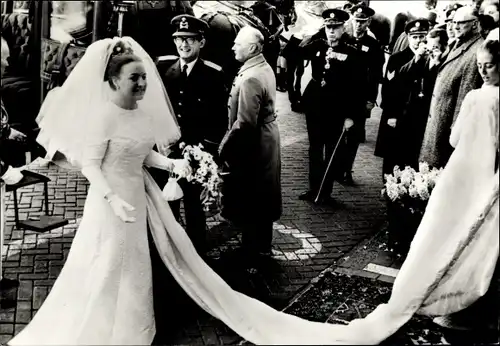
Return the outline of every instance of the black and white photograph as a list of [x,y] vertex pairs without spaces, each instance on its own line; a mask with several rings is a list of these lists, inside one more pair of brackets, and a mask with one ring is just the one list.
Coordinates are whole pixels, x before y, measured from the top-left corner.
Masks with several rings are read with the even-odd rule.
[[247,1],[145,0],[25,1],[1,0],[0,223],[0,345],[410,345],[498,345],[500,332],[499,243],[500,1],[496,0],[347,0],[340,1],[254,0]]

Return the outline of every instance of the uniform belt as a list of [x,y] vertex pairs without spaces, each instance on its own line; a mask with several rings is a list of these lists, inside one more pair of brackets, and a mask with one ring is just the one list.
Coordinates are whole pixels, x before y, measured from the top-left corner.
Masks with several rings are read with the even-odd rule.
[[273,115],[269,115],[267,116],[259,122],[261,126],[262,125],[267,124],[272,122],[276,120],[276,116],[274,113]]

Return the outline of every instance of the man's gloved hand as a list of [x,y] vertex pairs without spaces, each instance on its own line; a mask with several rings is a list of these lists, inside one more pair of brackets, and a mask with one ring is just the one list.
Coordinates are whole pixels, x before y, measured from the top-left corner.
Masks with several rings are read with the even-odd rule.
[[366,106],[367,111],[371,112],[374,107],[375,107],[375,103],[370,101],[367,101]]
[[136,209],[115,194],[110,194],[105,197],[112,209],[115,215],[120,218],[123,222],[130,223],[135,222],[136,218],[128,215],[126,211],[133,211]]
[[345,130],[349,130],[354,124],[353,120],[349,118],[347,118],[346,120],[345,118],[344,124],[344,128]]
[[393,118],[389,118],[391,119],[388,119],[387,124],[393,128],[395,128],[397,124],[397,119]]
[[8,138],[10,140],[22,142],[26,141],[27,137],[25,134],[19,131],[12,128],[10,134]]

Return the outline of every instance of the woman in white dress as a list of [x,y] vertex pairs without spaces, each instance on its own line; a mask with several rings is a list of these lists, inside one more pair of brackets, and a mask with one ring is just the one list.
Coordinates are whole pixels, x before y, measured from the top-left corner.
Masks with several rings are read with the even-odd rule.
[[[200,258],[182,227],[177,223],[155,182],[142,166],[148,165],[166,169],[186,170],[185,162],[171,160],[151,150],[155,143],[161,153],[180,136],[165,90],[152,60],[133,39],[104,39],[91,45],[62,87],[46,100],[40,114],[41,140],[50,155],[61,151],[72,164],[79,166],[91,185],[81,222],[65,265],[43,305],[26,328],[10,341],[9,345],[150,345],[155,334],[150,256],[147,235],[149,229],[161,259],[182,289],[200,306],[248,341],[257,344],[378,344],[396,331],[416,313],[443,315],[463,309],[485,293],[491,278],[491,262],[498,257],[498,174],[494,183],[493,163],[489,155],[498,140],[466,127],[461,135],[456,150],[429,200],[428,210],[416,235],[407,259],[396,280],[390,301],[380,306],[366,318],[352,321],[348,326],[311,322],[277,311],[258,301],[233,290]],[[461,199],[478,201],[468,209]],[[479,125],[489,130],[492,124],[483,120]],[[480,260],[483,266],[481,271],[474,268]],[[469,184],[481,184],[477,191]],[[469,161],[477,167],[468,169]]]

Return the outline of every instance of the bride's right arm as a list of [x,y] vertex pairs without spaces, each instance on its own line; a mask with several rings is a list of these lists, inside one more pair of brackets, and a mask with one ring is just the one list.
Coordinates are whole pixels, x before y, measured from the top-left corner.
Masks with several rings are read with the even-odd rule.
[[101,169],[101,165],[106,153],[109,144],[108,133],[109,124],[104,121],[107,117],[104,116],[103,119],[98,121],[100,124],[96,124],[91,136],[86,142],[82,157],[82,174],[87,178],[90,183],[92,188],[100,194],[110,205],[114,213],[118,217],[124,222],[135,222],[135,218],[128,215],[126,211],[133,211],[134,207],[129,204],[113,192]]

